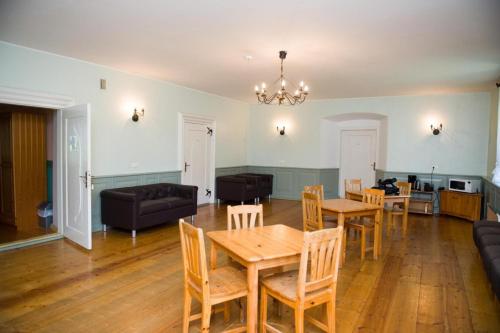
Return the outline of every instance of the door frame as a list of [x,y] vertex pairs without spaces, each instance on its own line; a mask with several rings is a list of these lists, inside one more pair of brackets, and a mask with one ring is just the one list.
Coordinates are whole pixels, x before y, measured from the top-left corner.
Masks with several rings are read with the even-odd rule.
[[62,170],[61,166],[62,160],[62,114],[61,109],[67,107],[75,105],[75,101],[73,97],[51,93],[37,91],[26,89],[21,89],[3,86],[0,86],[0,103],[55,109],[55,116],[53,119],[55,130],[55,140],[53,140],[53,144],[55,171],[55,176],[53,178],[54,216],[54,220],[57,225],[57,233],[9,243],[0,246],[0,251],[4,251],[54,240],[64,238],[63,231],[62,210],[62,202],[63,198],[62,191]]
[[212,195],[209,200],[209,203],[215,203],[215,148],[216,140],[215,140],[217,131],[216,130],[216,119],[212,117],[205,116],[194,114],[184,113],[178,112],[178,168],[181,173],[181,184],[183,184],[185,180],[184,177],[183,165],[184,157],[184,125],[187,123],[205,125],[213,129],[212,141],[210,147],[210,151],[209,172],[209,185],[212,190]]
[[[355,131],[375,131],[375,161],[378,166],[379,162],[379,154],[380,138],[379,131],[378,127],[374,126],[365,126],[361,128],[353,127],[344,127],[340,128],[339,135],[339,197],[344,197],[345,190],[344,185],[344,178],[342,170],[342,138],[344,132]],[[375,182],[376,180],[376,169],[375,172]]]

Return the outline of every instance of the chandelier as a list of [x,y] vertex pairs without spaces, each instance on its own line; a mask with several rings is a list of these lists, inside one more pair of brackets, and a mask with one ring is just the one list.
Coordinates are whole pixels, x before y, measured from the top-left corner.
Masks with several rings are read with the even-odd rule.
[[[260,87],[257,84],[255,87],[255,92],[259,103],[270,104],[287,105],[291,105],[300,104],[304,102],[309,92],[308,86],[301,81],[298,88],[285,79],[283,72],[283,62],[286,58],[287,52],[285,51],[279,51],[279,57],[281,60],[281,71],[280,78],[273,83],[275,86],[279,81],[280,87],[277,92],[268,95],[266,84],[262,83]],[[289,93],[286,89],[287,84],[291,85],[295,90],[294,94]]]

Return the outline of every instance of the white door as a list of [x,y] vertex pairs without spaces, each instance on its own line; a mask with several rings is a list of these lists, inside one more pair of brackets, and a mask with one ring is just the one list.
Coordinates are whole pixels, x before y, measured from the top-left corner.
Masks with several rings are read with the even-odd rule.
[[91,184],[90,169],[91,165],[90,154],[90,105],[86,104],[66,108],[61,110],[62,124],[62,187],[63,201],[62,205],[63,221],[63,233],[65,237],[90,250],[92,246],[91,233]]
[[363,188],[368,188],[375,185],[376,152],[377,150],[377,134],[376,130],[343,130],[341,133],[341,146],[340,167],[339,194],[342,198],[344,195],[344,180],[356,178],[361,179]]
[[210,199],[213,194],[213,189],[210,188],[211,152],[211,144],[212,138],[208,131],[206,124],[186,123],[184,125],[184,155],[183,184],[198,186],[198,205],[209,203]]

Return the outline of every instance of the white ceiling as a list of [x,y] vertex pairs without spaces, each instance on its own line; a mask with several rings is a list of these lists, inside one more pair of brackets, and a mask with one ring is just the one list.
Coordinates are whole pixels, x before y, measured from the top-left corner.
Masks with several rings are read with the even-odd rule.
[[[311,0],[307,1],[289,0],[259,1],[228,0],[196,1],[140,0],[45,1],[0,0],[0,40],[106,65],[125,71],[161,79],[216,94],[251,102],[256,101],[252,90],[255,84],[266,80],[268,84],[279,76],[278,50],[288,50],[288,58],[285,62],[285,74],[293,81],[305,80],[309,85],[314,99],[391,95],[401,95],[483,90],[500,76],[500,0]],[[252,61],[245,60],[246,55],[254,56]]]

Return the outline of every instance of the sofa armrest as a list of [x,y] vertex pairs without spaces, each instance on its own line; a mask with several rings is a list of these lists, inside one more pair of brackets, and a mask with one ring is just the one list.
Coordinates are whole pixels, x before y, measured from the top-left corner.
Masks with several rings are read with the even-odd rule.
[[197,204],[197,196],[198,188],[197,186],[183,185],[177,184],[173,184],[171,185],[175,188],[175,192],[177,196],[188,199],[192,199],[193,200],[195,205]]
[[137,194],[132,192],[124,192],[116,190],[105,190],[100,193],[101,199],[101,222],[107,225],[133,230],[137,229],[137,223],[140,205]]

